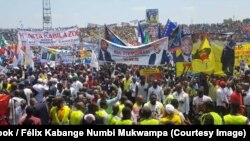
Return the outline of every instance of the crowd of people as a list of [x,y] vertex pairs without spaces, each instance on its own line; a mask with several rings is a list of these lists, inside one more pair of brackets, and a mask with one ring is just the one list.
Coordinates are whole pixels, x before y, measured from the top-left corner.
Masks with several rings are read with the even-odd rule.
[[[175,67],[171,62],[158,67],[161,73],[160,79],[149,79],[140,73],[141,69],[153,68],[150,66],[141,66],[121,64],[117,64],[113,63],[104,63],[100,65],[100,69],[93,68],[85,64],[57,64],[57,67],[47,64],[35,63],[35,69],[25,68],[21,66],[9,68],[8,72],[0,75],[0,108],[0,125],[97,125],[224,125],[248,125],[250,116],[250,70],[240,67],[233,70],[235,75],[225,76],[221,76],[201,74],[193,76],[183,74],[177,77]],[[204,32],[215,33],[211,38],[216,38],[217,35],[225,32],[235,32],[242,31],[242,42],[249,38],[249,32],[241,30],[249,25],[242,23],[234,23],[233,25],[217,24],[208,25],[204,24],[194,25],[189,26],[192,33]],[[124,27],[112,27],[113,32],[123,39],[131,44],[136,43],[136,38],[134,33],[135,27],[129,26]],[[97,27],[95,28],[81,28],[83,42],[90,36],[103,37],[103,27]],[[17,30],[1,30],[1,33],[10,44],[16,42]],[[9,60],[3,60],[3,66],[7,66],[12,62],[6,62]]]
[[183,76],[177,78],[171,64],[159,67],[161,71],[161,78],[157,80],[147,80],[140,72],[141,66],[114,64],[108,64],[101,65],[100,71],[83,64],[77,65],[60,65],[55,68],[47,65],[36,64],[36,70],[34,71],[21,67],[12,69],[5,75],[1,75],[1,97],[9,98],[8,103],[0,103],[2,110],[1,124],[22,125],[44,125],[78,125],[87,124],[110,125],[192,125],[190,124],[199,125],[240,125],[249,124],[248,120],[250,116],[249,100],[250,96],[250,70],[247,71],[239,77],[223,77],[201,74],[197,77]]
[[[210,33],[210,36],[214,39],[220,39],[221,35],[223,34],[232,32],[235,33],[237,41],[242,42],[250,41],[250,23],[248,22],[234,21],[229,23],[228,23],[206,24],[190,24],[188,27],[190,28],[191,34],[204,33]],[[111,30],[119,37],[123,40],[132,45],[138,45],[138,43],[135,31],[137,27],[128,25],[126,26],[112,26]],[[92,27],[80,28],[81,32],[81,40],[83,41],[90,42],[92,41],[88,38],[91,36],[92,37],[104,37],[104,26],[99,26],[95,27]],[[0,34],[2,34],[6,39],[8,43],[12,44],[16,44],[18,40],[17,37],[17,29],[0,29]],[[147,31],[148,26],[145,24],[146,25],[142,25],[143,29]],[[164,32],[164,25],[161,24],[161,31]]]

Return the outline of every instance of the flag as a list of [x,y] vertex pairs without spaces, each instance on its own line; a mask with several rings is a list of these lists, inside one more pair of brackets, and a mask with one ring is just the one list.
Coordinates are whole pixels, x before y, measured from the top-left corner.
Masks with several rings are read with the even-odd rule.
[[8,70],[6,67],[0,66],[0,74],[5,74],[9,71]]
[[0,37],[0,47],[6,47],[10,45],[8,43],[2,34]]
[[214,54],[211,48],[209,41],[205,38],[201,44],[199,48],[196,52],[193,57],[192,64],[192,72],[195,73],[203,73],[210,74],[214,73],[215,67],[215,59]]
[[123,41],[115,34],[105,25],[104,24],[105,28],[105,39],[116,44],[124,46],[127,46],[127,44]]
[[179,25],[173,32],[170,36],[169,39],[169,51],[175,51],[179,49],[181,45],[181,41],[182,33],[181,28]]
[[138,33],[138,37],[137,35],[138,39],[138,42],[142,44],[145,43],[145,38],[143,30],[141,26],[140,22],[138,22],[138,28],[137,26]]
[[144,41],[143,44],[147,44],[150,43],[150,37],[148,32],[146,32],[144,37]]
[[94,68],[96,68],[96,70],[100,70],[100,69],[97,57],[96,53],[93,49],[92,52],[92,53],[90,66]]
[[34,61],[33,60],[34,56],[32,51],[31,50],[29,45],[26,45],[25,59],[24,66],[31,68],[32,68],[33,71],[34,69]]
[[168,20],[165,27],[165,31],[163,36],[165,37],[169,37],[172,33],[177,27],[177,25],[170,20],[168,18]]

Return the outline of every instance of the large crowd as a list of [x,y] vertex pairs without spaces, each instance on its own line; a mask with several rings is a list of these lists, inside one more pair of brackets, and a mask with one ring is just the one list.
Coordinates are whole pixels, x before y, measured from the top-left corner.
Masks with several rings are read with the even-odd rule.
[[0,110],[4,115],[1,119],[1,124],[22,125],[34,124],[37,125],[43,124],[62,125],[78,125],[82,124],[115,125],[189,125],[193,124],[197,125],[249,124],[250,112],[250,84],[250,71],[246,70],[240,77],[223,77],[211,75],[201,74],[195,77],[185,76],[176,77],[174,69],[170,64],[164,66],[158,67],[161,71],[161,78],[157,80],[152,79],[148,80],[140,74],[141,66],[132,66],[117,64],[107,64],[101,65],[100,71],[85,65],[60,65],[55,68],[48,65],[35,64],[36,70],[34,71],[21,67],[12,69],[4,75],[1,75],[1,96],[10,97],[8,106]]
[[[0,102],[0,125],[23,125],[84,125],[88,124],[107,125],[224,125],[245,125],[249,124],[250,112],[250,70],[240,67],[234,70],[234,76],[221,76],[201,74],[194,76],[190,76],[183,74],[177,78],[174,66],[167,64],[157,67],[161,73],[160,79],[148,79],[140,73],[140,69],[151,67],[121,64],[107,63],[100,65],[100,69],[96,69],[84,64],[60,64],[55,67],[48,64],[35,63],[35,70],[25,68],[22,66],[10,68],[8,72],[0,76],[0,95],[2,99],[7,99],[7,103]],[[190,27],[193,33],[197,32],[211,28],[211,32],[217,31],[218,33],[229,32],[239,29],[221,25],[191,25]],[[135,27],[113,27],[114,32],[124,40],[133,42],[136,39],[133,33]],[[81,28],[83,40],[89,36],[102,36],[102,29],[96,28]],[[1,30],[5,38],[14,42],[16,41],[16,30]],[[216,31],[215,27],[224,28]],[[8,64],[8,60],[4,60],[4,64]]]
[[[226,23],[208,24],[190,24],[189,27],[192,34],[201,33],[210,33],[211,37],[212,35],[214,39],[219,39],[219,36],[220,38],[222,34],[233,32],[236,36],[238,41],[241,42],[245,42],[250,41],[250,23],[248,22],[235,21],[235,22]],[[117,26],[112,26],[111,29],[115,34],[123,40],[132,45],[138,45],[138,43],[135,31],[137,27],[131,25],[121,26],[115,25]],[[89,37],[104,37],[104,26],[95,26],[97,27],[92,27],[80,28],[81,34],[81,40],[84,41],[88,42],[90,41]],[[18,40],[17,37],[17,29],[1,29],[0,27],[0,34],[2,34],[10,44],[16,44]],[[143,24],[143,29],[147,31],[148,26],[145,24],[144,26]],[[164,25],[161,24],[161,31],[164,32]]]

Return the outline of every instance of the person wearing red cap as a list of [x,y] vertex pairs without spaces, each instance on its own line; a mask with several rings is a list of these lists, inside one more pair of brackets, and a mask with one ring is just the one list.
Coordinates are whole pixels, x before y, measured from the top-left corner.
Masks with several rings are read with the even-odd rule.
[[226,93],[224,87],[225,89],[226,83],[225,85],[225,81],[221,81],[219,84],[219,86],[220,86],[216,92],[216,104],[218,111],[218,113],[222,116],[224,116],[226,114],[228,103],[229,103],[228,100]]

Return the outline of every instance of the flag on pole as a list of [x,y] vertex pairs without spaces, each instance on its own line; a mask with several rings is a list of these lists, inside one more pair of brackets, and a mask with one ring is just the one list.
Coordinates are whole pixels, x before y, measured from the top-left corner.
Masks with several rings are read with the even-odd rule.
[[165,27],[165,31],[163,36],[165,37],[169,37],[172,33],[177,27],[177,25],[170,20],[168,18],[168,20]]
[[8,43],[2,34],[0,37],[0,47],[6,47],[10,45]]
[[114,33],[105,25],[104,24],[105,28],[105,39],[116,44],[124,46],[127,46],[127,44],[123,41]]
[[147,44],[150,43],[150,37],[148,32],[146,32],[144,37],[144,41],[143,44]]
[[94,50],[92,50],[92,53],[90,66],[94,68],[96,68],[96,70],[100,70],[100,69],[98,61],[97,56]]
[[172,52],[177,50],[180,49],[181,45],[181,41],[182,33],[181,28],[179,25],[173,32],[170,36],[169,39],[169,50]]
[[214,72],[215,68],[215,59],[214,54],[211,48],[209,41],[205,38],[199,48],[194,55],[192,62],[192,72],[195,73],[201,73],[212,74]]
[[140,22],[139,20],[137,29],[138,31],[138,37],[137,35],[138,39],[138,42],[142,44],[146,43],[145,42],[145,36],[143,30],[141,26]]

